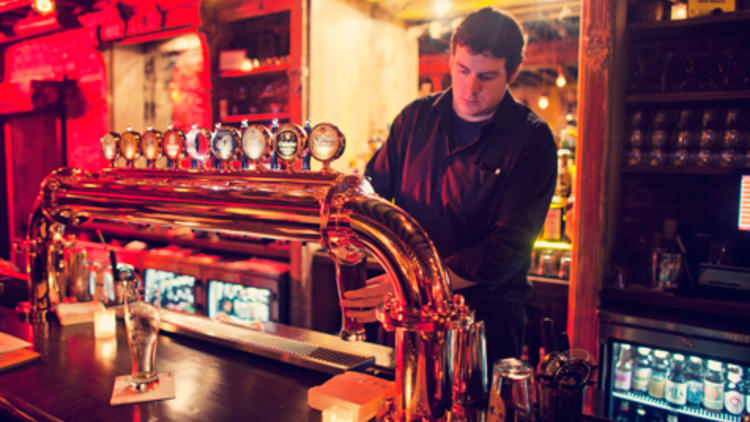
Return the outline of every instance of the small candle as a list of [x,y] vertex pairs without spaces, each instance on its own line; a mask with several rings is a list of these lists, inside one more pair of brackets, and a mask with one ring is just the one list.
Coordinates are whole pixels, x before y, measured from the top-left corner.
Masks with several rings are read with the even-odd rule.
[[347,408],[333,405],[323,410],[322,415],[322,422],[354,422],[353,412]]
[[100,338],[113,337],[116,333],[116,317],[114,309],[103,309],[95,312],[94,319],[94,327],[95,337]]

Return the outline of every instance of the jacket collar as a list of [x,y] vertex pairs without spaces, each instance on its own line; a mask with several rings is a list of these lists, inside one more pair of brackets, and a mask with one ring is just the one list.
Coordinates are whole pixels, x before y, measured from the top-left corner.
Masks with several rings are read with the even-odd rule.
[[[509,130],[521,122],[525,115],[523,108],[514,98],[507,89],[504,97],[493,116],[489,119],[499,130]],[[452,90],[450,87],[436,95],[432,105],[438,112],[446,116],[453,112],[452,103]]]

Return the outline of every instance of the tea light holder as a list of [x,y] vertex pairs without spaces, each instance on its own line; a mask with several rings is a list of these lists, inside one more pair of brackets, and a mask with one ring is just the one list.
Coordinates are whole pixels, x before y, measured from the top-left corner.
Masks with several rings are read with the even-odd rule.
[[334,405],[327,408],[322,411],[322,422],[354,422],[354,418],[353,413],[350,409],[343,407]]
[[105,309],[94,312],[94,329],[95,337],[100,338],[105,338],[114,337],[116,333],[116,317],[115,310],[111,309]]

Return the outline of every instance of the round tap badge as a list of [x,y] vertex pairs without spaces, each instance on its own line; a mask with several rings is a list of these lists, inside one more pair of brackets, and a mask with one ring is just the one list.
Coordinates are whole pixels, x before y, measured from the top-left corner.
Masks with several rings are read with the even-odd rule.
[[216,157],[220,160],[225,161],[230,160],[235,157],[238,141],[238,135],[236,129],[229,127],[224,128],[217,128],[212,135],[212,151],[215,157]]
[[274,149],[279,159],[288,162],[298,159],[305,147],[306,141],[304,129],[298,125],[289,123],[287,123],[280,126],[274,137]]
[[194,126],[186,135],[186,149],[189,156],[195,160],[201,162],[206,160],[210,147],[210,141],[211,135],[207,130]]
[[154,160],[162,155],[162,134],[158,131],[151,129],[149,129],[142,135],[141,140],[141,148],[143,156],[148,160]]
[[104,135],[100,140],[102,154],[105,159],[109,161],[113,161],[119,153],[119,147],[120,137],[117,133],[109,132]]
[[169,129],[165,134],[162,142],[164,154],[171,160],[180,160],[184,153],[185,135],[181,130],[175,129]]
[[330,123],[318,123],[311,131],[309,138],[309,147],[311,155],[317,160],[326,164],[340,157],[344,151],[345,141],[345,137],[338,127]]
[[250,125],[243,132],[241,140],[241,150],[248,160],[255,162],[265,158],[270,151],[272,143],[272,136],[270,131],[266,126],[260,125]]
[[141,153],[140,148],[140,144],[141,138],[140,134],[132,130],[128,130],[128,131],[121,135],[120,143],[121,149],[121,153],[124,158],[129,161],[135,160]]

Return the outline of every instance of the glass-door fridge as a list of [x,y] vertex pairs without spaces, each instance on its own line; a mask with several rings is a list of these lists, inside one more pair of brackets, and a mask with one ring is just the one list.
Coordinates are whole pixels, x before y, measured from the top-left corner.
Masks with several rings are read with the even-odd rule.
[[599,315],[600,362],[599,385],[601,398],[599,414],[615,421],[659,422],[720,421],[739,422],[750,416],[750,335],[744,332],[735,332],[600,310]]

